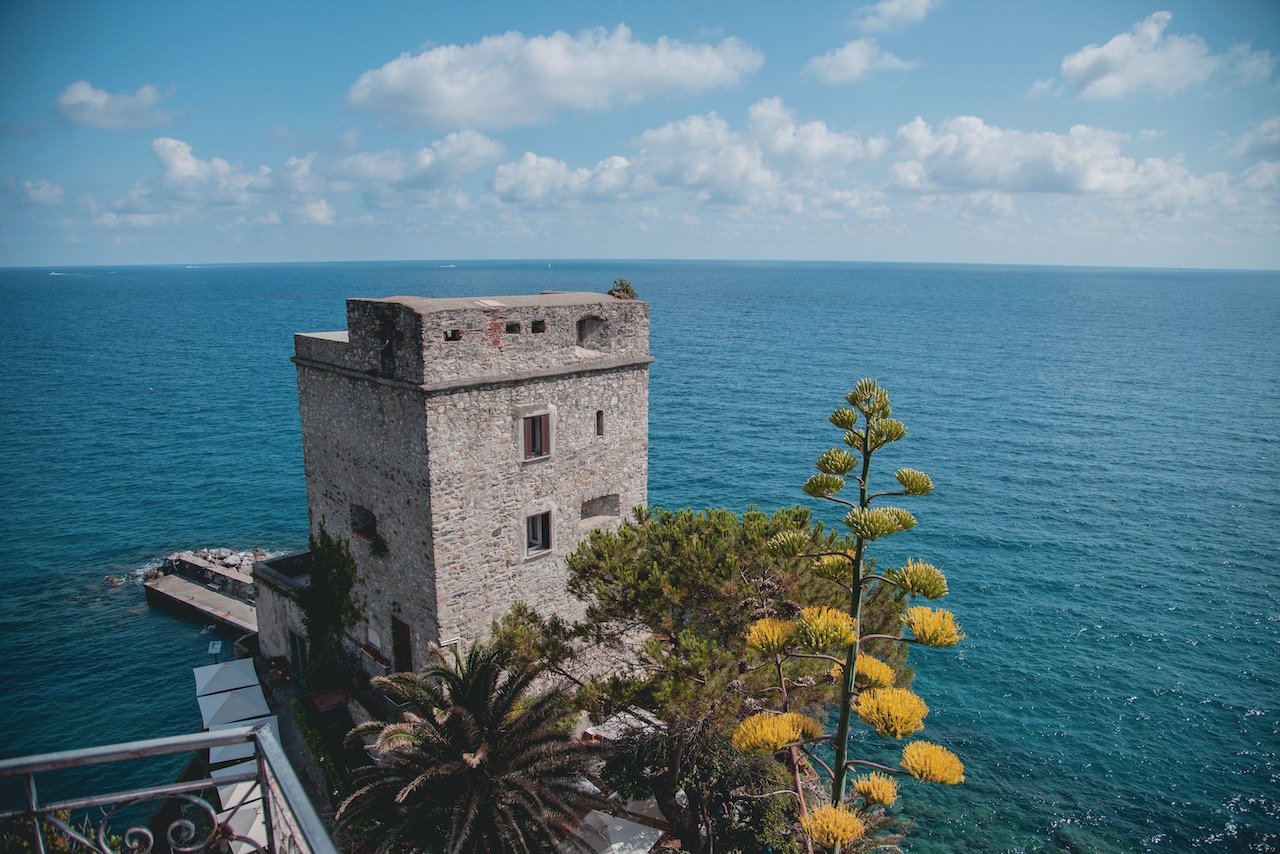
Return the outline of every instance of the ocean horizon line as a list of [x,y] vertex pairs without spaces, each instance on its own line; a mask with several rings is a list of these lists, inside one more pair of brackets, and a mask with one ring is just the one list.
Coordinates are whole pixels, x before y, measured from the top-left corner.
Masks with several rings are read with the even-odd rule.
[[161,269],[195,269],[261,267],[297,268],[301,267],[398,266],[436,265],[440,268],[462,264],[498,266],[620,264],[644,264],[658,266],[689,264],[711,264],[750,267],[776,266],[783,267],[844,267],[854,269],[895,268],[931,269],[1072,270],[1087,271],[1170,272],[1280,273],[1280,267],[1246,267],[1182,266],[1162,267],[1127,265],[965,261],[912,261],[890,260],[697,258],[483,258],[444,257],[417,259],[366,259],[235,261],[187,261],[128,263],[46,264],[0,266],[0,272],[23,272],[46,271],[54,275],[63,271]]

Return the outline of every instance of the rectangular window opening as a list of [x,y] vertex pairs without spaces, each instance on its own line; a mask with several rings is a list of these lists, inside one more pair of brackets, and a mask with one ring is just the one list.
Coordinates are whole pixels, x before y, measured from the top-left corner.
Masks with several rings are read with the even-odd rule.
[[525,460],[536,459],[550,455],[550,417],[548,413],[543,413],[538,415],[530,416],[523,419],[523,446]]
[[377,537],[377,522],[376,517],[369,509],[357,504],[350,504],[350,512],[351,528],[354,536],[367,541],[374,541]]
[[546,320],[533,320],[531,324],[531,332],[538,334],[545,333],[546,329]]
[[505,323],[504,331],[508,334],[519,334],[521,331],[521,324],[517,321],[510,321]]
[[392,632],[393,660],[393,665],[395,672],[413,672],[411,631],[410,627],[393,615],[390,619]]
[[551,525],[551,512],[547,511],[527,517],[526,524],[527,534],[526,551],[528,555],[548,551],[552,548]]
[[444,332],[444,340],[450,342],[462,340],[462,329],[452,329]]
[[595,422],[596,424],[596,436],[604,436],[604,410],[597,410]]

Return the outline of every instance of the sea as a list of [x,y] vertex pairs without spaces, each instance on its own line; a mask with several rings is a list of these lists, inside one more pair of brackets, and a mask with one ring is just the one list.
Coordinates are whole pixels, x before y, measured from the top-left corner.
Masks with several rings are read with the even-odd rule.
[[[0,757],[196,731],[201,726],[190,669],[208,662],[213,629],[147,607],[141,577],[173,550],[206,547],[286,551],[305,546],[308,527],[291,334],[344,328],[346,297],[500,295],[555,290],[602,290],[626,276],[651,306],[650,503],[670,508],[809,506],[833,525],[840,515],[800,491],[818,453],[841,442],[826,416],[862,376],[886,387],[908,437],[877,455],[872,477],[887,486],[900,465],[929,472],[937,490],[908,504],[920,526],[874,545],[881,568],[915,556],[945,568],[966,641],[953,650],[912,650],[916,688],[930,706],[925,735],[962,756],[968,780],[955,788],[904,782],[899,812],[915,824],[907,851],[1273,851],[1280,847],[1280,280],[1277,272],[841,263],[448,260],[429,262],[0,269]],[[864,735],[858,749],[884,754],[885,746]]]

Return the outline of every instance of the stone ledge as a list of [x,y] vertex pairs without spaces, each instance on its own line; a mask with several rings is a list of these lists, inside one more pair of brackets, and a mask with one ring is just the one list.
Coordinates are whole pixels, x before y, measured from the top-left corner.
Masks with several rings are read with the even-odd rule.
[[294,355],[291,360],[296,366],[316,369],[391,387],[420,392],[427,396],[464,389],[502,387],[539,379],[561,377],[604,372],[633,367],[646,367],[656,361],[653,356],[635,357],[619,357],[595,360],[590,362],[514,373],[505,375],[484,376],[434,383],[416,384],[396,379],[376,376],[347,367]]

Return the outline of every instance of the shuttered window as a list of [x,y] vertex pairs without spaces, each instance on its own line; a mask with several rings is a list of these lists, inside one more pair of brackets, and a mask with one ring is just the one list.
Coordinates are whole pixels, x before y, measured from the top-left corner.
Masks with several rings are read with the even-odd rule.
[[546,413],[530,416],[523,419],[523,446],[524,460],[533,459],[550,455],[550,416]]

